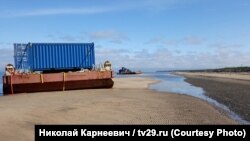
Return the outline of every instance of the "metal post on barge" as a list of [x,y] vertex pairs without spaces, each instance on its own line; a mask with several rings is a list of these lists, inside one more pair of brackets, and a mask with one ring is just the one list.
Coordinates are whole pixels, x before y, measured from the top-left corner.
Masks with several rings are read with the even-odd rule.
[[10,84],[10,91],[8,93],[10,94],[14,94],[13,85],[13,81],[12,77],[15,73],[15,69],[13,65],[11,64],[7,64],[5,67],[5,74],[4,74],[6,77],[5,81],[2,82],[7,83],[9,82]]
[[11,74],[10,76],[10,80],[11,90],[11,94],[14,94],[13,89],[12,76]]

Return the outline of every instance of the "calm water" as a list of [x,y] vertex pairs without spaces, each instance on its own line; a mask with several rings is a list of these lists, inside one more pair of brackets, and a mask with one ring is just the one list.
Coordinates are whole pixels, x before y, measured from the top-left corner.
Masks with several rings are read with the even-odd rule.
[[219,103],[215,100],[210,98],[205,95],[205,91],[202,88],[194,86],[186,82],[184,77],[175,75],[165,72],[155,72],[153,73],[146,73],[138,75],[118,75],[115,77],[148,77],[153,78],[160,81],[159,83],[151,84],[149,88],[153,90],[159,91],[162,92],[170,92],[176,94],[182,94],[191,96],[196,97],[209,102],[211,104],[221,109],[227,113],[230,117],[238,121],[243,124],[250,124],[250,122],[244,120],[239,116],[233,112],[229,110],[229,108],[224,105]]
[[247,121],[242,119],[242,118],[235,113],[230,110],[229,109],[229,108],[213,99],[205,95],[205,91],[202,88],[194,86],[186,82],[184,77],[171,74],[169,73],[160,72],[156,73],[152,73],[146,74],[144,75],[147,76],[155,78],[155,79],[160,80],[160,83],[158,83],[150,85],[150,89],[163,92],[170,92],[178,94],[183,94],[188,95],[199,98],[203,100],[207,101],[211,104],[221,109],[227,113],[230,117],[238,121],[243,124],[250,124],[250,122]]
[[204,94],[204,90],[201,88],[193,86],[183,80],[186,78],[179,76],[174,75],[167,73],[157,73],[153,74],[153,77],[161,81],[158,83],[150,85],[150,89],[157,90],[155,91],[169,92],[181,94],[185,94],[189,95],[203,99],[207,99],[207,98]]

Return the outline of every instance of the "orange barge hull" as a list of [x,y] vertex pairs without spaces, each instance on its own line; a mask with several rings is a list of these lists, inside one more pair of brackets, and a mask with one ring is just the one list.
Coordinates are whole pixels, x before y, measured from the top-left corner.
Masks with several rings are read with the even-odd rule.
[[55,91],[73,90],[80,89],[104,88],[112,88],[114,83],[112,79],[112,71],[92,71],[88,72],[83,72],[61,73],[39,74],[22,74],[7,76],[3,76],[3,94],[5,95],[9,94],[24,93],[36,92]]

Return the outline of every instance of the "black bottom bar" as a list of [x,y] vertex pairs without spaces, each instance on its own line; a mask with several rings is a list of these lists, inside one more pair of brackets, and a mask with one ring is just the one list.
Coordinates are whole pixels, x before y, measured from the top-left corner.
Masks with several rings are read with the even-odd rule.
[[231,139],[239,141],[248,141],[250,132],[250,125],[35,125],[35,141],[53,140],[57,140],[64,139],[77,141],[88,140],[97,140],[114,139],[116,140],[122,138],[129,139],[136,138],[141,139],[145,139],[145,137],[150,137],[151,139],[156,138],[158,141],[159,139],[166,140],[183,140],[198,139],[203,141],[206,140],[224,140]]

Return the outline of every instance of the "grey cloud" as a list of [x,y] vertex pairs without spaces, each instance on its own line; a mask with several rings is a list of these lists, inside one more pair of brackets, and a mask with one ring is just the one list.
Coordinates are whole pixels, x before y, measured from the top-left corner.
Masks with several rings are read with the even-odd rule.
[[122,66],[127,66],[131,68],[139,68],[148,69],[152,68],[157,69],[195,69],[216,68],[232,66],[238,66],[242,65],[249,66],[250,64],[250,59],[249,52],[239,51],[232,49],[217,49],[213,51],[193,52],[190,53],[186,52],[179,53],[175,53],[175,51],[171,51],[166,48],[161,48],[153,52],[148,51],[150,50],[145,49],[128,53],[124,53],[124,51],[120,50],[100,51],[97,55],[99,60],[105,60],[105,58],[111,61],[114,67],[118,68]]
[[96,54],[99,55],[99,54],[102,55],[104,54],[108,56],[108,55],[113,54],[119,54],[130,53],[130,51],[126,49],[110,49],[102,47],[103,48],[101,48],[97,50],[96,49]]
[[235,44],[221,43],[217,43],[209,45],[209,47],[220,49],[223,48],[235,48],[233,49],[244,47],[244,45],[242,44]]
[[[175,51],[171,51],[166,48],[161,48],[151,53],[148,49],[143,49],[139,51],[133,51],[122,48],[116,49],[99,46],[101,47],[96,48],[96,63],[102,63],[107,60],[111,61],[114,68],[118,68],[124,66],[131,68],[137,68],[148,69],[152,68],[157,69],[192,69],[209,68],[213,68],[233,66],[242,66],[240,65],[248,66],[250,65],[250,61],[249,51],[242,51],[230,48],[218,48],[213,51],[207,52],[208,51],[198,52],[189,52],[175,53]],[[14,64],[13,55],[13,49],[7,48],[1,48],[0,50],[1,54],[0,59],[1,59],[0,66],[3,69],[6,64],[10,63]]]
[[113,68],[117,69],[123,66],[130,66],[132,65],[134,61],[130,54],[130,51],[125,49],[112,49],[104,47],[97,49],[96,50],[96,62],[98,63],[102,63],[107,60],[111,61]]
[[0,47],[4,47],[5,48],[9,46],[12,46],[13,44],[14,43],[6,42],[0,42]]
[[23,9],[16,11],[18,10],[6,11],[2,11],[0,14],[1,17],[23,17],[40,16],[48,16],[55,15],[76,14],[86,15],[87,14],[97,14],[107,12],[114,11],[118,10],[116,8],[108,7],[84,7],[80,8],[74,7],[76,8],[47,8],[39,9],[21,10]]
[[153,44],[168,45],[177,45],[178,42],[174,40],[162,38],[163,37],[157,37],[155,38],[154,38],[150,40],[147,42],[145,43],[148,44]]
[[121,44],[122,43],[127,40],[129,40],[129,38],[123,34],[119,32],[110,30],[105,30],[107,31],[99,31],[91,32],[87,33],[87,37],[88,36],[90,40],[107,40],[113,43]]
[[79,32],[79,33],[75,35],[71,35],[66,33],[51,33],[46,36],[48,38],[52,40],[58,41],[73,42],[82,42],[84,40],[90,42],[97,41],[101,41],[106,40],[112,43],[118,44],[122,44],[125,40],[126,41],[130,39],[123,34],[119,32],[110,30],[106,30],[108,31],[104,31],[86,32]]
[[148,44],[157,44],[165,46],[169,46],[184,45],[189,45],[193,46],[198,45],[202,45],[205,41],[206,40],[199,37],[192,36],[188,36],[186,37],[185,37],[181,39],[170,39],[162,37],[158,37],[151,39],[147,42],[145,43]]
[[79,40],[78,39],[78,37],[67,35],[63,36],[61,36],[60,39],[64,41],[69,41],[70,42]]
[[49,34],[45,37],[51,39],[56,39],[56,36],[55,35],[50,33],[51,34]]
[[14,56],[13,51],[13,49],[11,48],[0,48],[1,55],[0,58],[1,62],[0,60],[0,71],[3,70],[4,70],[5,65],[9,63],[12,64],[14,64],[13,54]]
[[54,41],[55,42],[82,42],[84,38],[82,35],[78,34],[79,35],[74,35],[74,36],[69,34],[63,33],[61,33],[57,32],[59,33],[55,33],[53,34],[51,33],[46,36],[46,38],[47,38]]
[[204,40],[204,39],[198,37],[192,36],[187,36],[189,37],[184,37],[186,38],[182,39],[182,43],[188,45],[199,45],[203,44]]

